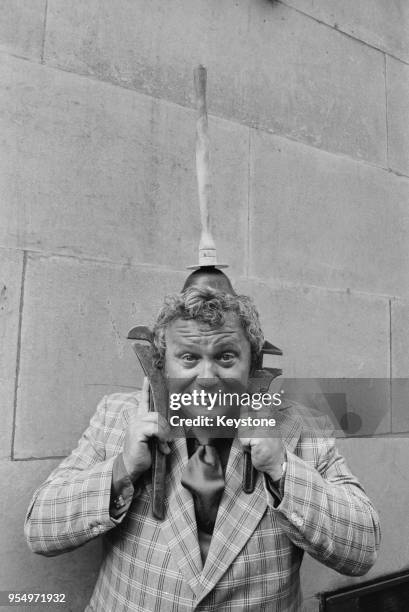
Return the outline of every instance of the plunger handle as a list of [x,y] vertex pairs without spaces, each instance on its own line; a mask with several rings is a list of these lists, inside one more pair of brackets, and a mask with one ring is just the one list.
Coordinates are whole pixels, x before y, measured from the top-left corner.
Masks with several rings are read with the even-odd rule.
[[210,221],[210,200],[211,192],[210,169],[210,151],[208,131],[208,120],[206,98],[207,70],[203,65],[199,65],[194,71],[194,81],[196,101],[198,113],[196,128],[196,166],[201,224],[201,234],[199,246],[199,266],[212,266],[217,265],[216,250],[215,243],[211,234]]

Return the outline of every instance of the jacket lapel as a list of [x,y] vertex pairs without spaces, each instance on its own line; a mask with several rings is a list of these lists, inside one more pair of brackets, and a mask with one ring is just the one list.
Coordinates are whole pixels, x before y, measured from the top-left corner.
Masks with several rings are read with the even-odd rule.
[[191,495],[181,484],[182,474],[188,459],[186,444],[185,438],[176,438],[172,448],[172,452],[169,458],[172,466],[166,483],[167,491],[167,500],[165,500],[165,519],[162,526],[163,534],[167,541],[172,556],[184,578],[197,597],[201,589],[199,580],[202,569],[202,563],[198,539],[193,499]]
[[[267,506],[267,498],[264,486],[264,476],[258,472],[254,492],[250,494],[245,494],[242,488],[243,450],[238,439],[234,439],[232,445],[226,472],[226,485],[220,504],[213,535],[205,565],[201,577],[202,590],[198,602],[205,597],[222,577],[250,538],[265,513]],[[283,405],[277,413],[277,420],[284,446],[286,450],[293,451],[300,437],[301,427],[299,420],[289,415],[286,409],[288,405]]]
[[242,489],[242,472],[243,462],[242,457],[243,453],[241,443],[234,438],[226,471],[226,480],[225,489],[220,503],[214,531],[201,579],[203,590],[200,595],[201,599],[210,591],[227,570],[245,545],[257,526],[266,510],[267,503],[260,474],[258,475],[254,492],[247,495]]

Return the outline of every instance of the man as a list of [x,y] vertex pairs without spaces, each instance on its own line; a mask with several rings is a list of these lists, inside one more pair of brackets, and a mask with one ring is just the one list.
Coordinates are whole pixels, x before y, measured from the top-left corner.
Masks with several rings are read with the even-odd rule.
[[[88,611],[114,611],[269,610],[294,612],[301,609],[299,570],[304,551],[331,568],[351,576],[363,575],[374,563],[380,535],[377,515],[356,478],[351,473],[316,418],[307,415],[300,406],[284,401],[270,412],[277,420],[277,434],[267,436],[260,430],[248,430],[243,437],[226,437],[214,447],[204,426],[189,429],[199,442],[179,436],[164,418],[148,412],[149,388],[146,380],[141,393],[114,394],[103,399],[76,449],[66,458],[34,495],[26,519],[25,532],[32,551],[49,556],[70,550],[101,534],[104,538],[104,558]],[[158,365],[162,368],[172,390],[187,394],[226,390],[233,380],[244,390],[264,341],[256,310],[248,298],[194,285],[166,300],[154,328]],[[151,466],[150,439],[157,438],[160,450],[167,455],[168,467],[164,521],[153,518],[151,510],[151,489],[148,472]],[[243,446],[251,449],[252,462],[258,473],[253,493],[244,493],[242,486]],[[205,398],[195,413],[200,416],[211,412]],[[217,404],[211,414],[223,415],[223,403]],[[216,478],[205,479],[206,470]]]

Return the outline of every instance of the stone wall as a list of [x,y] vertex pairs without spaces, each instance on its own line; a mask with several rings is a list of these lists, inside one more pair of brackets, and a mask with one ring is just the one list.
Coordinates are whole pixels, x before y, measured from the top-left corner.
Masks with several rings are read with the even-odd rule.
[[[179,289],[186,274],[185,266],[196,261],[199,221],[194,168],[195,119],[192,72],[198,62],[207,65],[213,181],[215,234],[220,260],[230,263],[229,273],[238,288],[253,295],[260,310],[267,337],[283,349],[284,373],[294,376],[391,378],[408,376],[409,308],[409,7],[404,0],[284,0],[179,0],[172,2],[130,0],[70,2],[63,0],[3,0],[0,5],[0,387],[1,541],[0,589],[36,589],[66,592],[73,612],[82,609],[92,589],[99,563],[99,542],[55,559],[38,558],[27,550],[22,531],[24,516],[32,491],[78,440],[102,394],[138,387],[142,378],[125,335],[136,322],[150,324],[164,293]],[[409,414],[406,388],[399,388],[363,414],[363,437],[340,440],[340,446],[381,513],[383,544],[378,563],[364,579],[345,578],[311,560],[304,561],[303,582],[307,610],[317,610],[318,593],[408,567],[407,481]]]

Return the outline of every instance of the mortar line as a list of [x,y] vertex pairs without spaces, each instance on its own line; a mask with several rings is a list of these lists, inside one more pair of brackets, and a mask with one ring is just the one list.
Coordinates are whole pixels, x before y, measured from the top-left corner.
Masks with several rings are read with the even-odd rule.
[[14,458],[15,463],[16,462],[26,462],[32,461],[53,460],[61,460],[65,459],[68,455],[58,455],[54,456],[50,455],[52,456],[37,457],[31,456],[33,457],[28,457]]
[[[164,264],[151,263],[147,262],[129,262],[128,259],[121,260],[116,260],[94,256],[90,254],[77,255],[77,254],[56,251],[40,250],[26,248],[25,251],[29,256],[31,254],[39,259],[51,259],[55,258],[62,259],[73,260],[79,263],[85,263],[106,264],[121,268],[125,268],[147,270],[153,270],[157,272],[162,272],[180,274],[185,274],[182,268],[172,268]],[[2,249],[7,250],[21,251],[21,249],[14,247],[4,247],[0,246],[0,253]]]
[[[277,138],[278,138],[303,146],[318,152],[332,156],[338,159],[344,160],[378,170],[395,176],[400,178],[409,179],[409,175],[391,168],[380,165],[365,159],[359,159],[345,153],[328,149],[317,147],[306,141],[300,140],[285,133],[274,132],[269,128],[257,125],[249,126],[251,130],[259,131],[264,134]],[[244,125],[234,120],[231,120],[232,123],[236,123],[239,125]],[[226,120],[224,117],[215,116],[221,119]]]
[[329,294],[342,295],[347,295],[360,296],[385,300],[393,299],[406,300],[406,298],[402,296],[394,296],[396,295],[378,293],[356,289],[344,288],[337,288],[321,285],[317,285],[305,283],[301,284],[289,281],[272,281],[256,276],[251,276],[246,279],[238,278],[238,280],[246,280],[257,283],[270,289],[275,290],[301,290],[308,289],[320,291],[323,291]]
[[[367,167],[391,174],[400,178],[409,179],[409,174],[404,173],[379,164],[366,159],[359,159],[348,154],[333,150],[317,147],[310,143],[304,140],[300,140],[285,133],[275,132],[270,128],[255,124],[250,125],[245,123],[241,123],[238,119],[221,115],[217,115],[210,112],[207,115],[212,118],[245,128],[253,129],[268,135],[288,141],[328,155]],[[76,72],[65,67],[50,65],[46,63],[40,64],[30,58],[20,56],[16,54],[4,52],[0,50],[0,56],[5,55],[24,61],[38,65],[41,65],[49,70],[54,70],[69,74],[82,79],[87,79],[93,82],[110,87],[119,88],[134,93],[135,95],[145,97],[163,104],[166,104],[195,113],[195,109],[190,106],[186,106],[180,103],[167,98],[162,98],[157,95],[149,94],[141,90],[132,88],[123,84],[104,79],[97,78],[89,74]],[[381,52],[386,55],[390,55],[385,52]],[[397,61],[402,61],[397,58]]]
[[[183,274],[182,269],[175,269],[165,265],[144,262],[138,263],[131,263],[127,261],[115,261],[107,259],[93,257],[89,255],[82,256],[71,254],[48,251],[39,251],[32,249],[26,249],[27,256],[31,255],[40,259],[59,259],[74,260],[81,264],[93,263],[99,265],[110,265],[117,268],[138,271],[150,270],[155,272],[179,275]],[[386,300],[392,299],[399,300],[406,300],[406,297],[388,293],[377,293],[373,291],[367,291],[359,289],[338,288],[308,283],[299,284],[295,282],[280,280],[267,281],[263,278],[255,276],[248,276],[238,275],[237,280],[241,281],[245,280],[257,283],[273,290],[301,290],[308,289],[320,291],[324,291],[329,294],[341,295],[348,294]],[[8,249],[20,251],[21,250],[9,246]]]
[[16,363],[13,408],[12,427],[11,446],[11,460],[14,461],[15,427],[16,429],[17,401],[20,371],[21,344],[22,322],[22,318],[24,303],[24,298],[25,282],[27,262],[27,253],[24,249],[23,254],[22,271],[19,307],[19,316],[17,340]]
[[46,37],[47,20],[48,12],[48,0],[45,0],[44,24],[43,30],[42,45],[41,52],[41,56],[40,60],[41,64],[44,64],[44,56]]
[[409,66],[409,61],[401,58],[388,51],[368,42],[349,33],[339,27],[326,22],[303,11],[291,5],[286,3],[285,0],[276,0],[276,2],[306,17],[319,24],[331,29],[352,40],[379,52],[386,54],[394,59],[403,63]]

